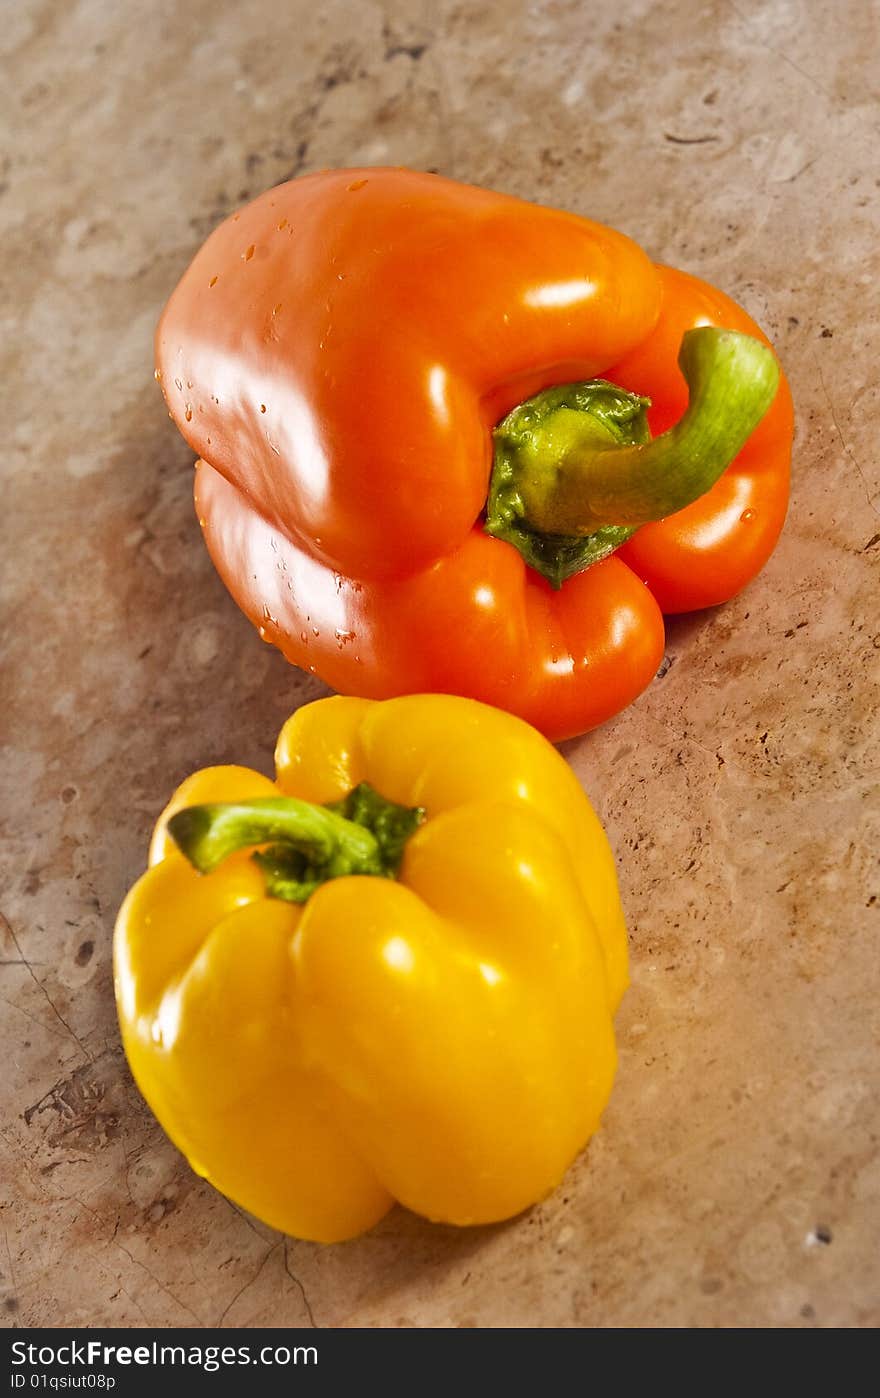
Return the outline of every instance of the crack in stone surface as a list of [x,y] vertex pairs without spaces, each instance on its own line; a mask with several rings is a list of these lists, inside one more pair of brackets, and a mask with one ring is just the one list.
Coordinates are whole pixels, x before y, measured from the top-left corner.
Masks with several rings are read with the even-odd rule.
[[318,1328],[309,1299],[302,1281],[291,1269],[289,1259],[289,1242],[286,1238],[284,1241],[284,1264],[286,1273],[299,1289],[310,1323],[313,1328]]
[[871,510],[880,518],[880,509],[874,503],[874,499],[863,470],[852,450],[838,420],[834,404],[826,384],[818,358],[814,358],[815,366],[821,387],[828,406],[832,421],[844,450],[860,479],[864,489],[866,502]]

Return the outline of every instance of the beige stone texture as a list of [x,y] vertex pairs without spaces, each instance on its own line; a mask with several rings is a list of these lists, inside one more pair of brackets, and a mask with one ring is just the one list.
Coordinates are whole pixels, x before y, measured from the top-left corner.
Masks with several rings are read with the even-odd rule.
[[[877,683],[880,678],[878,412],[880,305],[877,7],[864,0],[650,0],[454,3],[233,0],[25,0],[3,7],[0,182],[3,470],[2,1072],[0,1307],[6,1325],[874,1327],[880,1320],[880,1058]],[[619,1017],[620,1073],[601,1131],[551,1199],[506,1225],[455,1232],[396,1209],[367,1237],[329,1248],[283,1238],[241,1213],[188,1170],[134,1089],[119,1045],[111,986],[111,934],[117,906],[143,867],[150,826],[173,786],[195,766],[229,759],[269,769],[275,732],[295,705],[324,691],[261,643],[212,572],[191,507],[191,455],[167,418],[152,376],[151,337],[161,306],[201,240],[228,211],[270,185],[304,171],[363,163],[412,165],[586,214],[629,232],[657,258],[704,276],[737,297],[774,338],[792,382],[797,412],[792,508],[780,546],[758,581],[727,607],[671,622],[662,677],[616,721],[563,749],[604,818],[616,851],[631,934],[633,982]]]

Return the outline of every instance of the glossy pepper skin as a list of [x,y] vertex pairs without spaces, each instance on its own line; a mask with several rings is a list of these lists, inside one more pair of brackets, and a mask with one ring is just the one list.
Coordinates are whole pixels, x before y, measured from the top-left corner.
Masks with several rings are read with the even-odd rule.
[[706,495],[675,515],[641,528],[622,549],[553,590],[509,544],[485,534],[482,519],[492,462],[492,429],[513,406],[548,386],[600,377],[651,398],[650,427],[656,435],[681,417],[688,396],[676,360],[683,332],[697,325],[714,325],[765,337],[727,296],[691,276],[655,265],[627,237],[588,220],[426,174],[389,168],[312,174],[269,191],[219,227],[198,253],[164,311],[157,334],[157,371],[172,416],[197,455],[196,507],[210,554],[235,600],[285,656],[342,692],[376,698],[427,690],[461,693],[507,708],[557,740],[587,730],[619,711],[647,685],[661,662],[664,640],[662,613],[707,606],[732,597],[762,568],[778,537],[787,507],[792,418],[790,394],[783,380],[769,412],[732,465]]
[[[612,1017],[628,980],[626,936],[610,849],[598,820],[564,759],[534,730],[508,714],[459,697],[427,695],[378,702],[334,696],[299,709],[283,728],[276,748],[277,782],[242,767],[214,767],[195,773],[177,791],[155,827],[148,871],[131,890],[118,915],[114,948],[117,1001],[125,1049],[138,1086],[172,1140],[217,1188],[271,1225],[296,1236],[328,1242],[351,1237],[372,1226],[397,1200],[434,1220],[470,1225],[509,1217],[550,1192],[596,1128],[616,1070]],[[332,877],[301,906],[266,898],[262,872],[246,850],[229,856],[210,874],[198,875],[168,835],[168,818],[192,804],[291,795],[321,804],[337,801],[363,780],[401,805],[424,807],[425,821],[407,843],[398,878]]]

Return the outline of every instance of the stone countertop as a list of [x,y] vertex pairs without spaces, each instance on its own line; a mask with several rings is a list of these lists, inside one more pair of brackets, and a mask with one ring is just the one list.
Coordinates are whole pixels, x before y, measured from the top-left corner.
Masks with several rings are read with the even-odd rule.
[[[876,15],[862,0],[711,0],[697,12],[685,0],[515,3],[208,3],[27,0],[4,14],[0,186],[4,515],[2,975],[2,1312],[7,1325],[626,1326],[875,1326],[880,1320],[878,876],[878,459],[875,447],[880,349],[877,131],[880,60]],[[137,1096],[120,1051],[112,998],[111,929],[122,895],[142,869],[151,824],[174,785],[195,766],[231,759],[269,769],[275,732],[295,704],[324,692],[260,642],[212,572],[191,507],[191,455],[168,420],[152,377],[151,336],[160,308],[200,241],[229,210],[273,183],[323,166],[405,163],[583,213],[626,230],[656,257],[714,281],[742,302],[775,340],[793,385],[797,417],[792,511],[779,548],[758,581],[727,607],[671,622],[661,676],[627,713],[564,750],[597,805],[617,852],[631,935],[633,982],[619,1017],[620,1072],[603,1128],[553,1197],[507,1225],[463,1231],[434,1227],[397,1208],[368,1236],[330,1249],[283,1238],[241,1213],[190,1172]]]

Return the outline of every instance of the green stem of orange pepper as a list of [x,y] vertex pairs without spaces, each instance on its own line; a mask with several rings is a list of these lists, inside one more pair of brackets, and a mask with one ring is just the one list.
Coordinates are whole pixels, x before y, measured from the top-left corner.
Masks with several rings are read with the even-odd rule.
[[734,459],[773,402],[779,381],[779,367],[771,350],[750,335],[701,326],[683,335],[678,363],[689,389],[689,406],[678,424],[651,441],[644,410],[650,402],[602,381],[549,388],[512,411],[495,431],[495,462],[487,509],[486,531],[513,544],[554,585],[611,553],[643,524],[677,512],[707,492]]

